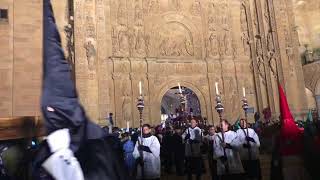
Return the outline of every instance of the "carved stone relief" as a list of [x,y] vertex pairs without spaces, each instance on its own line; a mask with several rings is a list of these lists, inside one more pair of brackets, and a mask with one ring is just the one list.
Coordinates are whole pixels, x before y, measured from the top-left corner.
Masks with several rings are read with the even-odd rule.
[[232,115],[228,117],[231,118],[236,118],[237,114],[238,111],[239,113],[240,105],[237,92],[237,83],[234,77],[232,76],[225,76],[224,78],[223,76],[224,88],[225,102],[226,106],[229,111],[228,113],[229,113]]
[[178,11],[182,10],[182,0],[169,0],[169,6],[171,9],[172,10]]
[[160,9],[160,4],[159,0],[145,0],[144,3],[144,7],[146,14],[155,14],[159,13]]
[[200,16],[201,12],[201,5],[199,0],[194,0],[190,8],[190,14],[194,16]]
[[158,56],[181,57],[179,56],[183,57],[194,56],[194,48],[193,39],[192,35],[188,29],[184,26],[182,24],[173,22],[174,23],[169,23],[165,24],[156,36],[153,40],[153,45],[154,49],[158,49],[159,53]]
[[219,56],[219,48],[218,31],[217,26],[218,22],[217,13],[217,8],[215,3],[214,2],[210,2],[208,8],[208,34],[207,53],[209,57]]
[[139,1],[141,0],[137,0],[135,1],[134,18],[134,23],[133,38],[132,36],[133,42],[130,43],[132,47],[129,49],[133,49],[134,55],[135,56],[146,56],[147,43],[146,42],[147,38],[145,37],[144,28],[144,19],[143,14],[142,3]]
[[84,47],[86,50],[86,55],[88,64],[88,68],[90,71],[94,70],[96,58],[96,49],[94,44],[95,44],[94,40],[90,39],[92,40],[87,40],[87,41],[84,46]]
[[131,97],[128,91],[127,90],[127,94],[126,92],[123,97],[122,108],[122,112],[123,120],[126,121],[127,121],[131,122],[132,118],[132,110],[131,101]]
[[249,42],[250,41],[249,36],[248,26],[247,19],[246,9],[243,3],[240,8],[240,21],[241,35],[241,39],[243,51],[243,55],[249,56],[250,55],[250,51]]

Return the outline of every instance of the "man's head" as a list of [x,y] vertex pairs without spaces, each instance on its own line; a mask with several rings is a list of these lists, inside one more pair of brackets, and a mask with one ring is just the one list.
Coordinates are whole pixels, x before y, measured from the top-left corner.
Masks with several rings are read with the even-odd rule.
[[247,123],[245,119],[243,118],[241,119],[240,120],[240,124],[241,128],[247,128]]
[[197,120],[193,118],[192,120],[191,118],[190,124],[191,122],[191,127],[194,128],[197,126]]
[[215,127],[213,126],[209,126],[209,133],[211,136],[215,134]]
[[143,130],[143,134],[147,134],[151,133],[151,126],[149,124],[145,124],[142,126]]
[[222,125],[221,129],[222,128],[224,132],[228,131],[230,126],[229,122],[225,119],[223,119],[222,122],[221,127]]

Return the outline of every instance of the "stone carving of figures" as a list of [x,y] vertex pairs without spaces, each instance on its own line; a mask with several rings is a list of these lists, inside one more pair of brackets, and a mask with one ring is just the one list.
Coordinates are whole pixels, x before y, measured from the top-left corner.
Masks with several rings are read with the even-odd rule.
[[185,47],[187,55],[192,56],[194,55],[194,51],[193,42],[187,39],[185,39]]
[[117,15],[118,24],[122,25],[126,25],[127,23],[127,15],[126,0],[119,0],[119,4],[118,8]]
[[94,46],[92,42],[90,41],[88,41],[84,46],[84,47],[86,50],[86,55],[88,63],[88,69],[90,70],[94,70],[95,63],[96,51]]
[[256,41],[256,47],[257,61],[259,73],[263,80],[264,80],[265,76],[264,66],[264,62],[262,50],[260,36]]
[[232,55],[232,49],[230,36],[229,31],[224,31],[223,40],[224,47],[224,51],[223,52],[222,51],[223,55],[229,56]]
[[122,108],[123,118],[124,121],[128,121],[130,122],[131,120],[132,112],[131,99],[129,95],[130,94],[125,94],[123,98]]
[[129,38],[128,31],[124,29],[122,30],[120,30],[118,34],[118,41],[119,53],[122,55],[128,55],[129,53]]
[[211,33],[209,39],[209,49],[208,47],[209,53],[208,51],[209,56],[217,56],[218,54],[218,42],[217,35],[215,33]]
[[159,0],[149,0],[147,6],[147,12],[150,13],[156,13],[158,12],[160,7]]
[[244,55],[249,55],[249,38],[248,29],[246,13],[245,8],[243,5],[241,5],[240,16],[241,35],[241,39],[243,48]]
[[138,4],[140,2],[138,1],[135,7],[134,19],[136,26],[142,26],[143,24],[143,14],[141,6]]
[[181,10],[182,7],[181,0],[170,0],[170,5],[173,9],[177,11]]
[[141,29],[138,29],[135,35],[135,41],[134,48],[136,53],[139,54],[144,54],[145,50],[145,42],[143,33]]
[[267,55],[270,68],[272,72],[275,77],[277,76],[277,68],[276,63],[275,52],[273,40],[272,32],[270,29],[267,35],[267,45],[268,51]]
[[163,38],[161,42],[159,47],[160,53],[160,55],[165,56],[167,55],[167,48],[166,48],[169,38],[165,38],[167,37]]
[[216,7],[214,3],[209,3],[208,10],[209,8],[208,13],[208,19],[209,31],[216,31],[217,23],[218,25],[217,20],[217,14],[216,16],[217,12],[215,11],[217,11]]
[[201,6],[199,1],[197,0],[195,0],[191,6],[190,11],[191,14],[195,16],[201,15],[200,14],[201,10]]
[[73,32],[73,28],[71,24],[67,24],[69,25],[65,26],[64,30],[66,35],[67,43],[66,47],[67,49],[67,59],[69,63],[73,66],[75,62],[74,61],[74,49]]

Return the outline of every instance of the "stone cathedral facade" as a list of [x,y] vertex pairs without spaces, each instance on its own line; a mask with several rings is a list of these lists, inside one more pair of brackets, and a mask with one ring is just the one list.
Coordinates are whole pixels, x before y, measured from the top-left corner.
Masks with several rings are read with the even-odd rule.
[[[179,84],[192,90],[198,97],[200,104],[202,116],[207,117],[210,123],[218,123],[218,116],[215,110],[215,82],[218,82],[225,110],[224,117],[231,121],[235,121],[239,116],[243,116],[242,103],[242,88],[245,87],[249,105],[259,112],[269,107],[274,118],[279,117],[278,92],[277,82],[283,85],[287,95],[292,112],[297,116],[302,116],[306,111],[306,100],[304,79],[298,51],[298,35],[295,28],[292,1],[288,0],[78,0],[68,1],[54,0],[56,17],[58,21],[66,50],[66,55],[73,66],[74,76],[81,100],[91,118],[103,125],[109,112],[113,112],[116,126],[125,127],[126,121],[130,121],[130,126],[138,126],[139,116],[136,106],[137,98],[139,94],[138,83],[142,80],[145,103],[144,116],[145,122],[157,125],[160,121],[161,101],[165,93],[171,88],[175,87]],[[41,3],[34,3],[40,7]],[[249,114],[252,121],[253,114]]]
[[167,90],[180,84],[193,90],[199,98],[202,115],[217,123],[218,119],[215,109],[215,91],[214,84],[218,81],[225,108],[225,117],[230,120],[236,120],[238,116],[243,114],[241,107],[242,87],[246,87],[249,104],[260,112],[269,107],[275,118],[279,114],[277,80],[284,86],[293,112],[297,115],[303,113],[306,104],[302,68],[299,60],[297,34],[294,25],[292,2],[287,0],[114,0],[74,0],[74,11],[75,67],[76,84],[82,100],[91,117],[103,121],[108,112],[114,112],[117,125],[124,126],[126,121],[131,121],[135,127],[138,122],[138,112],[136,108],[136,99],[138,95],[138,82],[142,81],[145,100],[144,119],[148,122],[154,124],[159,123],[161,99]]

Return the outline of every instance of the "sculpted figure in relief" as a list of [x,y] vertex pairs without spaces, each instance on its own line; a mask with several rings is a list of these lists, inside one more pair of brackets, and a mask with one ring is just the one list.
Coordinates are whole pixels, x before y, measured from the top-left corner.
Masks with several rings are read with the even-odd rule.
[[141,29],[136,29],[135,36],[134,49],[137,54],[142,55],[140,54],[145,54],[145,44],[144,35]]
[[119,4],[117,14],[117,18],[118,24],[122,25],[126,25],[127,23],[127,15],[126,0],[119,0]]
[[231,42],[230,35],[229,31],[225,30],[223,34],[223,48],[224,46],[223,52],[222,50],[223,55],[229,56],[232,55],[232,47]]
[[209,47],[208,51],[209,50],[208,54],[211,56],[217,56],[218,54],[218,41],[217,36],[213,31],[210,35],[209,40]]
[[92,42],[89,40],[84,46],[84,47],[86,50],[86,54],[88,65],[88,69],[90,70],[94,70],[95,62],[96,55],[96,51],[94,46]]
[[169,0],[169,5],[173,10],[180,11],[182,7],[182,5],[181,0]]
[[125,56],[129,55],[129,37],[128,30],[126,29],[121,29],[120,31],[119,29],[118,36],[118,42],[119,52],[121,55],[125,55]]
[[160,7],[159,0],[151,0],[147,1],[147,6],[146,4],[147,10],[146,8],[147,13],[158,13]]
[[192,4],[190,8],[190,13],[195,16],[199,16],[201,11],[201,5],[199,1],[197,0],[195,0]]
[[241,38],[243,49],[244,56],[245,55],[249,55],[249,38],[248,27],[246,13],[245,8],[242,4],[241,6],[240,13],[240,18],[241,34]]
[[131,99],[129,94],[127,93],[129,92],[125,92],[123,99],[122,108],[122,113],[124,122],[125,121],[129,121],[129,122],[131,121],[132,113]]

